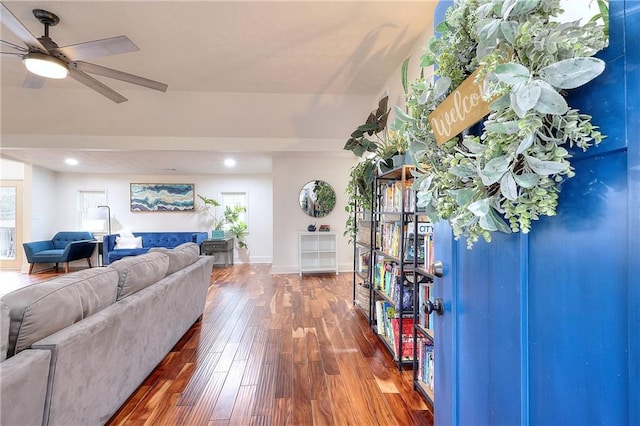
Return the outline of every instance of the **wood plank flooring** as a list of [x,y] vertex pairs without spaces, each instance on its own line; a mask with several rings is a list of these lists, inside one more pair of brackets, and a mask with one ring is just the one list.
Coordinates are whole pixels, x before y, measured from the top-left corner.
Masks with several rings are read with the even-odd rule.
[[399,372],[386,350],[369,328],[367,322],[352,304],[351,274],[329,275],[271,275],[270,265],[243,265],[214,268],[203,320],[193,326],[108,423],[108,425],[386,425],[433,425],[433,412],[412,387],[410,370]]

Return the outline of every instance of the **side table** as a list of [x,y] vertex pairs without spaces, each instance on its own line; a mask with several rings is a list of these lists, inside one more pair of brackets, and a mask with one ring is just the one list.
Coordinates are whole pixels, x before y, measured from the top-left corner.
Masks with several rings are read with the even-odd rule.
[[226,254],[225,255],[225,267],[227,267],[229,263],[232,265],[234,264],[233,254],[234,244],[234,240],[233,236],[228,238],[220,239],[207,239],[202,241],[200,247],[200,254],[203,255],[218,256],[222,253]]

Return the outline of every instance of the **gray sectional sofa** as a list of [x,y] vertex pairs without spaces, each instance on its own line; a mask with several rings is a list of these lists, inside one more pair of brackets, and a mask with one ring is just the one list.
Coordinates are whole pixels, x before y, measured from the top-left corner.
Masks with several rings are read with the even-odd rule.
[[212,256],[199,256],[199,246],[194,243],[185,243],[173,249],[157,248],[145,254],[116,261],[108,267],[87,269],[19,289],[0,298],[0,323],[2,327],[0,362],[0,425],[98,425],[106,423],[152,371],[183,335],[203,314],[213,263]]

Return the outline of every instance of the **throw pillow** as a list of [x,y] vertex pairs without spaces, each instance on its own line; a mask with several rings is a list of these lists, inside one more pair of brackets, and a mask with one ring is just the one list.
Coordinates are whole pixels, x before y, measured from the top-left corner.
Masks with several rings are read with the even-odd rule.
[[138,237],[129,238],[123,237],[116,237],[116,243],[114,249],[129,249],[142,248],[143,246],[142,237],[140,236]]

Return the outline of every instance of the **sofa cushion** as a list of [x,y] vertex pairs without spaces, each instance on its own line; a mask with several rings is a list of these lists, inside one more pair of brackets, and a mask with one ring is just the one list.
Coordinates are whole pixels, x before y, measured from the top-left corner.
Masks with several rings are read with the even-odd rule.
[[184,243],[172,249],[159,247],[151,248],[148,252],[156,252],[165,253],[169,259],[169,264],[167,272],[167,276],[197,261],[199,257],[199,245],[189,242],[188,243]]
[[166,254],[157,252],[153,253],[147,253],[133,257],[127,257],[119,260],[109,265],[109,267],[117,271],[119,275],[117,300],[120,300],[160,280],[166,276],[169,264],[169,259]]
[[9,337],[10,311],[9,305],[1,301],[0,302],[0,363],[6,359],[8,347]]
[[118,276],[116,272],[107,268],[92,268],[68,274],[49,281],[27,286],[16,290],[3,296],[1,301],[9,305],[10,311],[9,338],[7,356],[11,356],[29,347],[35,342],[91,315],[114,303],[116,299],[118,284]]

